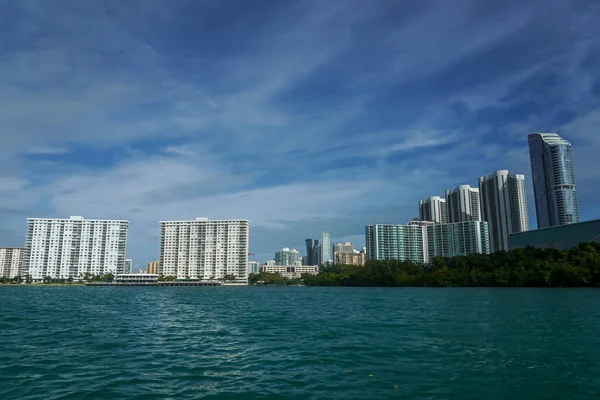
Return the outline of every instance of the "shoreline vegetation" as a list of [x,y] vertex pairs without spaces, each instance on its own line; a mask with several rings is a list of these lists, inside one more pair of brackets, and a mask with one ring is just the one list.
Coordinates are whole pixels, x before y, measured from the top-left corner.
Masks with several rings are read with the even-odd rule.
[[[248,281],[249,285],[295,286],[397,287],[600,287],[600,243],[589,242],[580,244],[571,250],[542,249],[531,247],[486,255],[482,254],[474,254],[449,258],[435,258],[426,264],[395,260],[369,261],[364,266],[346,265],[327,265],[321,267],[321,271],[318,275],[303,274],[301,278],[287,278],[278,273],[263,272],[249,275]],[[42,282],[33,284],[30,276],[12,278],[0,277],[0,286],[19,286],[23,283],[44,286],[83,286],[84,282],[71,279],[53,279],[48,277]],[[89,282],[112,282],[114,274],[96,275],[87,274],[81,278]],[[166,277],[160,276],[159,281],[175,280],[175,277]]]
[[482,254],[475,254],[450,258],[435,258],[427,264],[423,265],[407,261],[368,261],[365,266],[343,265],[324,266],[318,275],[302,275],[305,286],[412,287],[600,287],[600,243],[589,242],[581,244],[569,250],[545,249],[530,247],[486,255]]

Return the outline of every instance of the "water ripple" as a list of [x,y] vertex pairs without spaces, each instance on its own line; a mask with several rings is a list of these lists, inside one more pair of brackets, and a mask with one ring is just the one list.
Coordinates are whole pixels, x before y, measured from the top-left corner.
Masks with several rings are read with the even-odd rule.
[[600,337],[596,334],[600,321],[600,290],[357,288],[96,288],[39,286],[35,287],[0,287],[0,400],[132,399],[439,399],[587,399],[600,397],[600,383],[596,378],[600,372]]

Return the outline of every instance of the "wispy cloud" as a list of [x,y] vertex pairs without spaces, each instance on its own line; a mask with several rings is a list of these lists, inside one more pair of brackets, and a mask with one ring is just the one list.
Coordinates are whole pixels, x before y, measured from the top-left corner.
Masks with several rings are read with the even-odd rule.
[[132,222],[131,256],[141,261],[155,258],[157,220],[172,218],[243,216],[252,220],[252,251],[266,255],[282,244],[301,248],[304,237],[329,229],[334,237],[362,237],[362,223],[403,222],[415,216],[417,200],[461,183],[475,184],[477,177],[503,167],[529,174],[525,135],[534,130],[558,130],[573,142],[583,216],[593,218],[598,178],[592,156],[600,150],[596,129],[600,94],[599,5],[595,1],[493,2],[467,1],[452,4],[439,0],[422,2],[356,1],[247,2],[231,0],[221,2],[173,1],[62,1],[58,6],[42,0],[0,3],[0,111],[0,181],[4,193],[0,198],[0,214],[9,228],[0,238],[11,244],[24,228],[22,214],[129,218]]

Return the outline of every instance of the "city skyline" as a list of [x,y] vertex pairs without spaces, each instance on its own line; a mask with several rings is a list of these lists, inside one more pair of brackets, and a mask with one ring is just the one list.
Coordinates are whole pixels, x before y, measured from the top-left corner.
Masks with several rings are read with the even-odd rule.
[[525,174],[531,228],[537,227],[529,166],[527,134],[534,132],[556,132],[572,144],[581,221],[600,216],[596,154],[600,153],[600,75],[600,57],[594,41],[600,4],[591,1],[511,2],[499,8],[491,2],[465,1],[458,6],[437,0],[423,3],[397,2],[262,2],[126,1],[62,1],[57,4],[36,0],[4,2],[0,11],[0,30],[5,44],[0,49],[0,119],[4,133],[0,137],[0,220],[0,247],[22,247],[27,217],[60,217],[74,215],[131,221],[128,250],[136,271],[157,258],[159,220],[179,220],[202,214],[212,219],[245,218],[251,221],[251,251],[261,263],[285,245],[304,249],[304,240],[330,231],[332,241],[351,241],[359,248],[364,247],[363,228],[371,224],[404,223],[417,215],[417,202],[462,184],[477,185],[477,178],[499,168]]

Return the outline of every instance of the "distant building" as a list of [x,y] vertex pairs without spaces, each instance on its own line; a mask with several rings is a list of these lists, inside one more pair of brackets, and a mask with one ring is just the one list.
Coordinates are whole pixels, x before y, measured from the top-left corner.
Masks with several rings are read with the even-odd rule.
[[406,225],[375,225],[367,226],[365,231],[367,244],[366,253],[367,260],[391,260],[410,261],[421,264],[427,263],[434,257],[451,257],[476,253],[489,254],[488,223],[483,221],[469,221],[447,224],[438,224],[431,221],[421,221],[417,219],[410,222]]
[[490,254],[490,248],[488,230],[488,223],[484,221],[467,221],[455,223],[431,225],[424,227],[426,233],[424,247],[429,261],[435,257],[444,257],[449,258],[457,256],[464,256],[475,253],[486,254]]
[[315,265],[319,264],[320,259],[314,259],[315,246],[319,245],[319,241],[314,239],[307,239],[305,240],[306,246],[306,255],[307,259],[306,261],[306,265]]
[[423,227],[415,225],[378,224],[376,225],[370,225],[365,228],[367,255],[367,260],[392,260],[411,261],[417,263],[423,263],[427,262],[426,255],[424,251],[424,234]]
[[72,216],[68,219],[40,218],[28,218],[26,242],[23,260],[22,276],[29,274],[34,281],[40,281],[47,277],[58,279],[78,278],[87,273],[95,275],[102,275],[107,273],[118,274],[123,272],[125,265],[127,238],[129,222],[121,220],[88,220],[78,216]]
[[276,260],[270,260],[266,261],[264,265],[269,266],[273,266],[277,265],[275,261]]
[[147,263],[147,266],[146,273],[151,274],[158,274],[159,267],[159,263],[161,263],[157,260],[158,261],[154,261]]
[[432,196],[425,200],[419,201],[419,219],[423,221],[432,221],[438,223],[447,223],[448,221],[446,199],[439,196]]
[[249,273],[252,274],[257,274],[259,271],[259,262],[253,261],[249,261]]
[[285,247],[281,250],[275,251],[275,261],[276,265],[295,265],[299,262],[300,258],[299,251]]
[[349,242],[338,242],[333,245],[333,249],[334,253],[352,253],[355,251],[355,247],[353,243]]
[[332,252],[332,248],[331,243],[330,236],[329,232],[323,232],[321,238],[322,238],[321,243],[321,264],[324,265],[328,263],[332,263],[333,259],[331,252]]
[[527,199],[524,174],[510,174],[508,170],[499,170],[490,175],[479,178],[479,187],[482,215],[482,219],[488,222],[490,245],[491,252],[504,251],[509,250],[509,235],[529,230]]
[[509,249],[512,250],[529,246],[545,249],[552,249],[567,250],[577,246],[579,243],[592,242],[600,243],[600,219],[596,220],[586,221],[577,223],[562,225],[542,229],[532,230],[520,233],[511,234],[509,238]]
[[319,270],[319,265],[307,266],[292,266],[270,265],[263,265],[258,268],[260,272],[274,273],[278,273],[284,277],[291,278],[301,278],[301,274],[309,274],[314,275],[318,274]]
[[575,176],[570,143],[555,133],[530,133],[528,138],[532,176],[536,209],[537,223],[539,229],[579,222],[579,212],[578,199],[575,181]]
[[[24,248],[0,248],[0,277],[14,278],[21,275],[21,270],[24,252]],[[26,278],[23,275],[22,278]]]
[[155,274],[139,273],[130,273],[128,274],[117,274],[114,279],[114,283],[116,284],[131,285],[150,284],[154,285],[158,283],[158,279],[159,275]]
[[159,274],[167,276],[174,276],[178,278],[221,279],[228,275],[232,275],[241,280],[247,280],[248,273],[249,221],[245,219],[217,220],[210,220],[206,218],[196,218],[195,220],[181,221],[160,221],[160,257]]
[[353,254],[355,251],[355,245],[350,242],[338,242],[333,245],[333,263],[336,264],[338,259],[337,255],[342,253],[347,254]]
[[313,249],[312,254],[312,260],[316,261],[317,265],[318,263],[319,265],[322,258],[322,248],[320,244],[316,244]]
[[447,222],[449,223],[471,221],[481,221],[479,189],[470,187],[469,185],[461,185],[456,188],[445,192],[447,212]]
[[340,252],[336,253],[336,257],[335,264],[351,265],[364,266],[366,259],[366,251],[360,251],[362,252],[344,253]]
[[125,262],[124,269],[124,273],[127,274],[132,273],[133,271],[133,263],[132,259],[126,259]]

